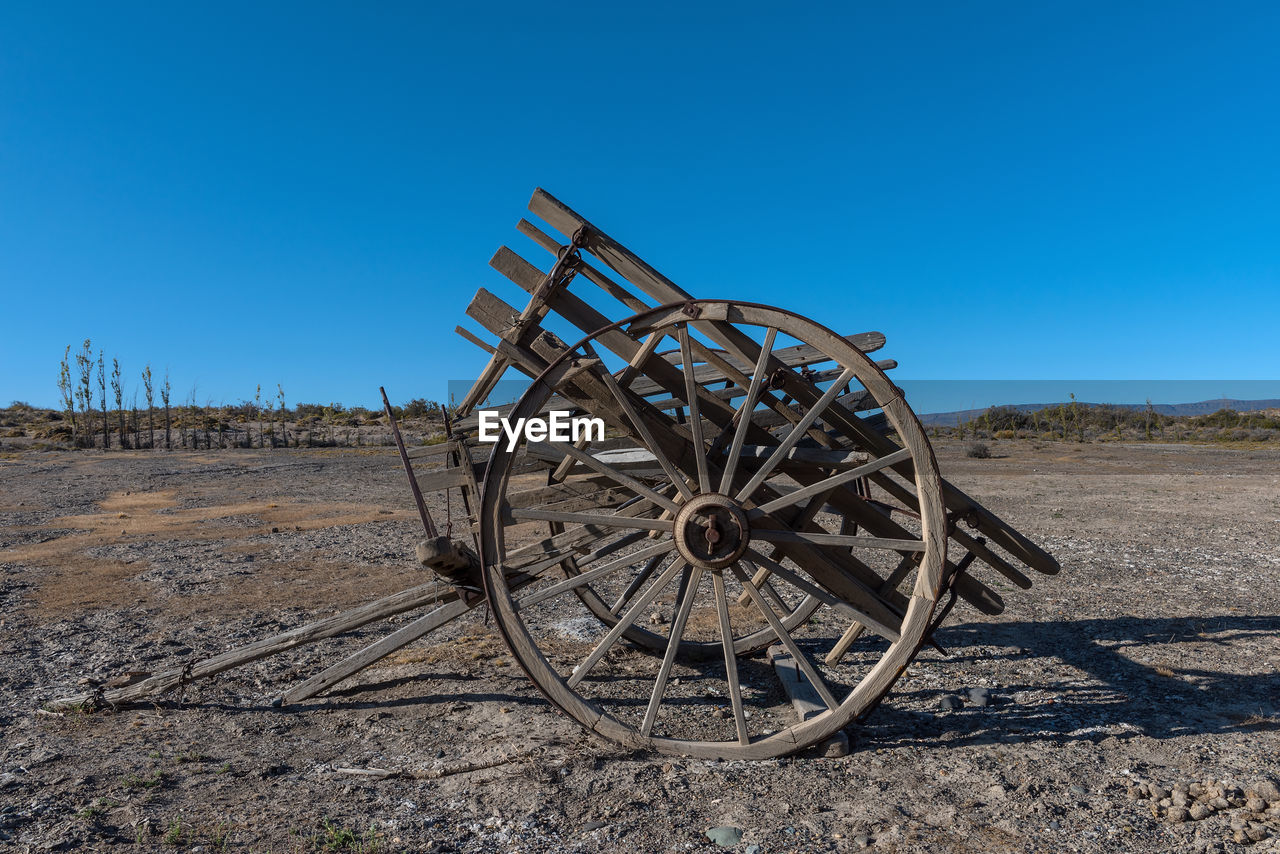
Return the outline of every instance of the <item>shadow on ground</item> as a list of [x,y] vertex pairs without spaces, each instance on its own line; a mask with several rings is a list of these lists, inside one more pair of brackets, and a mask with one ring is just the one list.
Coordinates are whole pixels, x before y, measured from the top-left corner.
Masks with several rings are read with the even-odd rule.
[[[994,691],[995,705],[940,714],[936,705],[944,692],[963,693],[971,685],[961,683],[913,691],[908,680],[863,724],[862,733],[878,746],[895,746],[944,736],[948,743],[1015,743],[1028,740],[1048,740],[1062,743],[1142,736],[1163,739],[1185,736],[1280,728],[1280,672],[1250,650],[1259,638],[1280,633],[1280,616],[1217,615],[1194,618],[1094,619],[1059,622],[975,623],[946,627],[937,633],[938,642],[951,652],[947,668],[958,667],[979,678],[997,674],[1004,682]],[[986,647],[1008,648],[1015,652],[991,656],[976,651]],[[941,656],[925,651],[919,660],[941,661]],[[928,704],[929,711],[917,711],[920,702]]]

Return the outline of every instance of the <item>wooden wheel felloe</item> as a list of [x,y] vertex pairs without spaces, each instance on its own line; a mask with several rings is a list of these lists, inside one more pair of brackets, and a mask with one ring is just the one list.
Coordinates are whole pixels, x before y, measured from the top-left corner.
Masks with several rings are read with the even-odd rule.
[[[537,417],[553,400],[578,406],[630,440],[625,449],[592,453],[589,448],[524,442],[512,449],[499,445],[491,456],[480,509],[483,580],[496,622],[520,664],[551,701],[591,730],[615,741],[671,753],[715,757],[766,757],[788,753],[830,737],[882,699],[924,640],[944,576],[946,529],[937,465],[919,423],[891,382],[858,348],[819,324],[776,308],[726,301],[700,300],[650,310],[600,330],[554,358],[507,417]],[[583,483],[570,510],[522,500],[517,467],[524,457],[565,454],[566,488]],[[820,699],[825,710],[797,723],[767,664],[746,654],[775,639]],[[919,516],[904,523],[866,500],[854,484],[872,474],[893,481]],[[868,630],[853,652],[828,665],[833,637],[856,625]],[[575,594],[587,590],[608,614],[583,625]],[[775,356],[784,346],[810,348],[813,357],[797,370]],[[895,443],[856,413],[879,409]],[[564,564],[572,556],[572,569],[554,579],[531,568]],[[732,382],[714,391],[698,377],[713,370]],[[539,538],[542,521],[564,526],[560,538]],[[678,342],[678,353],[664,357],[657,349],[664,340]],[[806,621],[819,604],[826,625]]]

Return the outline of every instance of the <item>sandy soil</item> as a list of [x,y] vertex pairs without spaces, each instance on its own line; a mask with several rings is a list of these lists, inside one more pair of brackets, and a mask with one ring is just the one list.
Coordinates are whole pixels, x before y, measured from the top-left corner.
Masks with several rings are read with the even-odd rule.
[[[0,844],[33,850],[96,849],[118,844],[165,850],[563,851],[720,850],[704,833],[715,826],[739,828],[738,851],[1280,851],[1280,796],[1267,783],[1280,777],[1280,452],[1178,447],[993,442],[994,460],[967,459],[960,444],[938,447],[943,473],[1057,555],[1064,571],[1024,592],[992,580],[1009,607],[996,618],[959,606],[937,638],[951,656],[925,649],[881,709],[853,732],[854,751],[843,759],[802,756],[764,762],[707,762],[628,752],[591,736],[547,707],[478,611],[378,664],[328,694],[286,710],[270,708],[270,697],[388,629],[387,623],[236,670],[149,707],[93,713],[49,713],[42,704],[129,671],[152,670],[227,649],[426,580],[410,558],[420,531],[397,462],[387,450],[235,451],[206,453],[24,453],[0,460],[1,685]],[[942,712],[940,699],[988,687],[995,703]],[[385,780],[341,769],[401,771]]]

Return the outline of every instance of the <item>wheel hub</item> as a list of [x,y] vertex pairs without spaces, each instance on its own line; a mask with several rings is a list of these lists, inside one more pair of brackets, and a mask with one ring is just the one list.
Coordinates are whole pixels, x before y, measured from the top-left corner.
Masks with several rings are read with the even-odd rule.
[[721,569],[737,561],[746,550],[750,542],[749,527],[746,515],[736,501],[726,496],[714,493],[695,496],[682,506],[674,521],[674,532],[678,553],[690,564],[708,569]]

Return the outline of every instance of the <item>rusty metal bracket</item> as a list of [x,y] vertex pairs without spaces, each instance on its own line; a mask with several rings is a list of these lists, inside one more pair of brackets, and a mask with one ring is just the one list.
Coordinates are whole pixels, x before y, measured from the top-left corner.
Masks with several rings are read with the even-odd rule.
[[552,293],[567,286],[577,274],[583,262],[580,253],[590,237],[590,228],[584,223],[572,235],[570,243],[560,246],[557,252],[557,260],[533,295],[535,300],[543,301]]
[[688,300],[683,306],[681,310],[682,313],[691,318],[695,319],[701,316],[703,309],[692,300]]

